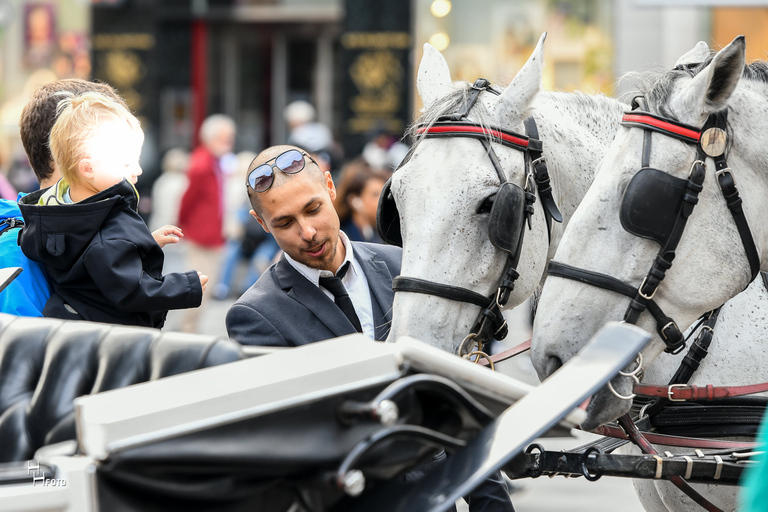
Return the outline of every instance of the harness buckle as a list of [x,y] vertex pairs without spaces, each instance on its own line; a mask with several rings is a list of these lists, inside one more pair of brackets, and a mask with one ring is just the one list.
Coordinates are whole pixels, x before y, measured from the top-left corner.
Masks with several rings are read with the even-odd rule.
[[684,402],[687,400],[683,399],[678,399],[673,397],[674,389],[676,388],[680,388],[680,389],[688,387],[686,384],[672,384],[668,386],[667,397],[667,399],[672,402]]
[[[639,288],[638,289],[638,294],[643,298],[646,300],[652,300],[655,295],[656,291],[657,293],[658,288],[654,289],[652,293],[650,295],[646,295],[643,291],[643,287],[646,285],[647,281],[647,275],[643,280]],[[665,327],[666,328],[669,324]]]
[[736,186],[735,179],[735,178],[730,168],[727,167],[721,170],[717,171],[716,171],[715,175],[717,179],[718,186],[722,192],[722,186],[719,178],[723,175],[728,174],[730,175],[734,187]]
[[531,191],[535,189],[535,178],[533,173],[530,169],[525,178],[524,191],[527,192]]
[[531,165],[534,169],[535,167],[535,166],[542,162],[546,164],[546,160],[545,156],[541,156],[535,159],[531,162]]
[[705,165],[705,161],[704,163],[703,161],[698,159],[693,162],[689,171],[688,177],[689,181],[690,179],[693,174],[694,169],[695,169],[697,164]]

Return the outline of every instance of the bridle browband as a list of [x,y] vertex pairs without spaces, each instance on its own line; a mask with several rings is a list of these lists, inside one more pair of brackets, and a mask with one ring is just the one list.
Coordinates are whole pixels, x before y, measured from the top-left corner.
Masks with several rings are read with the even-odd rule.
[[[500,187],[496,199],[500,200],[501,192],[509,181],[490,142],[497,143],[524,153],[528,170],[524,186],[524,216],[530,230],[536,197],[533,187],[537,190],[543,205],[549,237],[551,238],[551,221],[562,222],[562,217],[555,203],[545,162],[542,143],[538,138],[537,127],[532,117],[525,120],[526,136],[494,126],[486,127],[468,120],[469,113],[477,101],[481,92],[489,92],[498,96],[500,92],[492,88],[488,80],[480,78],[471,87],[466,101],[458,113],[439,117],[433,124],[417,127],[417,133],[426,138],[466,137],[480,140],[500,180]],[[519,275],[516,269],[519,261],[524,231],[521,225],[519,235],[512,247],[499,247],[491,235],[494,245],[508,253],[505,268],[496,291],[490,297],[462,287],[433,282],[418,278],[399,276],[393,280],[392,288],[396,292],[422,293],[460,302],[465,302],[479,306],[481,310],[471,332],[464,340],[472,339],[480,350],[491,338],[502,339],[507,335],[508,329],[501,310],[508,301]],[[460,354],[465,347],[463,341],[459,349]]]
[[644,138],[641,171],[649,169],[651,138],[652,131],[675,138],[689,144],[696,144],[697,158],[693,163],[686,182],[681,204],[673,227],[665,238],[649,272],[638,288],[612,276],[575,267],[555,261],[549,263],[548,274],[578,281],[627,296],[631,299],[624,317],[625,322],[636,324],[642,311],[648,310],[656,321],[657,331],[666,345],[666,352],[677,353],[685,347],[685,338],[674,320],[665,315],[653,298],[667,271],[671,266],[675,257],[675,251],[681,238],[688,219],[698,201],[698,196],[703,187],[706,171],[705,161],[708,156],[713,158],[716,168],[716,179],[733,217],[749,262],[753,280],[760,270],[760,260],[752,234],[742,208],[742,202],[735,184],[732,172],[728,167],[725,154],[725,143],[721,148],[713,149],[702,141],[702,135],[711,129],[718,130],[725,137],[727,126],[727,112],[723,111],[710,115],[703,128],[699,129],[642,111],[631,111],[624,114],[622,125],[632,128],[640,128],[645,131]]

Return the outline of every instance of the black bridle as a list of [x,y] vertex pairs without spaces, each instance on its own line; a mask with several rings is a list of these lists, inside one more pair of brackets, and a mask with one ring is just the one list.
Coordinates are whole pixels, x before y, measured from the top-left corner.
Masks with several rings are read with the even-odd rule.
[[[497,127],[486,127],[468,120],[468,116],[482,91],[500,95],[486,79],[478,79],[471,87],[467,100],[459,112],[441,117],[431,125],[418,127],[417,132],[425,138],[466,137],[480,140],[500,180],[500,184],[490,216],[489,237],[493,245],[508,254],[504,270],[496,290],[490,297],[465,288],[434,282],[418,278],[399,276],[394,279],[392,287],[395,292],[421,293],[479,306],[481,310],[469,336],[464,340],[471,339],[481,347],[493,337],[503,339],[507,334],[507,326],[501,311],[508,301],[519,275],[516,269],[519,261],[524,235],[524,222],[531,230],[531,217],[534,211],[533,205],[536,199],[534,186],[542,202],[550,238],[552,221],[562,222],[562,217],[554,201],[542,145],[533,117],[525,120],[526,136]],[[523,152],[528,171],[523,189],[509,181],[492,146],[492,142]],[[399,218],[390,218],[390,225],[382,229],[381,211],[387,207],[384,203],[393,200],[388,186],[382,195],[380,206],[379,230],[388,242],[388,229],[396,223],[399,236]],[[396,208],[390,207],[390,212],[396,212]]]
[[[643,311],[648,310],[656,321],[657,331],[666,345],[666,352],[677,353],[685,347],[685,338],[675,321],[665,315],[653,298],[667,271],[671,266],[675,257],[675,252],[689,218],[698,199],[706,174],[706,157],[713,158],[716,168],[716,179],[735,222],[750,265],[753,280],[760,270],[760,261],[756,246],[742,208],[742,200],[735,185],[733,175],[726,162],[724,140],[727,128],[727,116],[725,111],[710,115],[702,130],[637,110],[625,113],[622,123],[626,127],[644,129],[642,168],[627,188],[622,204],[621,219],[623,227],[630,233],[659,242],[661,247],[648,273],[640,285],[636,287],[612,276],[575,267],[555,261],[549,263],[548,274],[574,280],[627,296],[631,299],[624,316],[626,322],[636,324]],[[683,180],[649,167],[652,132],[659,133],[696,146],[697,156],[691,167],[687,180]],[[653,201],[647,192],[655,187],[660,195],[669,191],[652,184],[648,184],[649,179],[679,189],[679,206],[672,219],[659,217],[656,224],[643,225],[642,219],[643,207]],[[718,147],[702,142],[702,135],[707,134],[708,130],[715,130],[709,134],[718,134],[724,141]],[[654,212],[646,209],[645,213],[653,219]],[[630,190],[636,191],[636,195],[631,195]]]

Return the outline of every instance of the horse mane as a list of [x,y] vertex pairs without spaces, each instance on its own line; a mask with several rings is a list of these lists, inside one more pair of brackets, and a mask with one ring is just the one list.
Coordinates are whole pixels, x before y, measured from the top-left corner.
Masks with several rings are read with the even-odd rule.
[[[451,83],[452,91],[446,95],[436,100],[427,107],[423,108],[420,115],[408,128],[405,135],[408,136],[414,141],[413,148],[424,138],[424,134],[419,134],[417,130],[422,127],[431,127],[442,116],[446,116],[457,113],[466,104],[472,83],[461,81]],[[489,114],[481,101],[477,101],[471,111],[472,120],[485,128],[489,128]],[[495,89],[500,89],[496,85]]]
[[[629,73],[621,79],[628,79],[633,82],[636,88],[622,96],[631,100],[635,97],[642,96],[648,101],[649,108],[663,116],[673,118],[674,116],[667,107],[668,102],[677,81],[683,77],[695,77],[710,64],[716,52],[713,52],[705,61],[694,65],[679,66],[671,70],[659,67],[650,69],[643,73]],[[742,76],[744,80],[764,85],[768,84],[768,61],[759,60],[745,65]]]

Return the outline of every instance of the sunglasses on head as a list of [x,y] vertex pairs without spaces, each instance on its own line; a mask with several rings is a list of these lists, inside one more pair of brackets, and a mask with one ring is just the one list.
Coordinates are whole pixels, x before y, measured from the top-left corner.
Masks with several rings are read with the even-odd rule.
[[[311,156],[304,152],[295,149],[291,149],[270,160],[258,166],[249,172],[247,182],[248,186],[256,192],[263,192],[269,189],[272,185],[274,181],[274,174],[273,170],[277,169],[287,174],[296,174],[305,168],[305,156],[314,162]],[[275,164],[271,164],[272,160]]]

